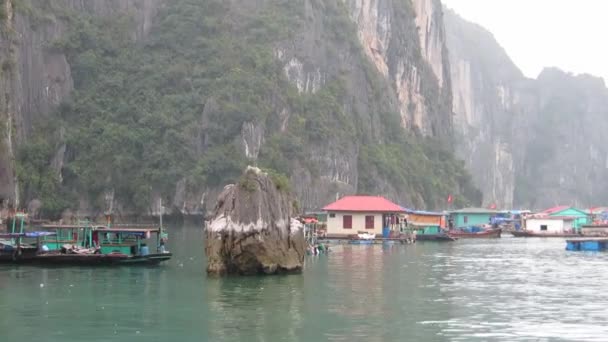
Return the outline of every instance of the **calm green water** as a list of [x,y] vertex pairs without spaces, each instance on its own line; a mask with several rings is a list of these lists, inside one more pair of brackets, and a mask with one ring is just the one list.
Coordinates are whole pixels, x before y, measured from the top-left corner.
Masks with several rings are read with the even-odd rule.
[[566,253],[564,240],[521,239],[507,238],[490,241],[461,241],[449,244],[421,243],[411,246],[335,246],[332,255],[308,258],[305,272],[302,276],[208,279],[204,272],[205,264],[201,230],[195,227],[173,228],[169,247],[176,256],[169,264],[155,268],[49,268],[0,266],[0,341],[396,341],[608,341],[608,255]]

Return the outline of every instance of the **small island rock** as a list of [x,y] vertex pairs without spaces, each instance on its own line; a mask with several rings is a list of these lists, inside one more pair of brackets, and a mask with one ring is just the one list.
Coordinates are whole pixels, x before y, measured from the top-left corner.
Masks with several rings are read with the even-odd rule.
[[286,182],[255,167],[248,167],[237,184],[227,186],[219,196],[212,218],[206,229],[205,251],[208,259],[207,274],[220,275],[234,274],[243,275],[297,273],[302,271],[305,253],[305,241],[302,223],[292,218],[296,216],[295,201],[288,191]]

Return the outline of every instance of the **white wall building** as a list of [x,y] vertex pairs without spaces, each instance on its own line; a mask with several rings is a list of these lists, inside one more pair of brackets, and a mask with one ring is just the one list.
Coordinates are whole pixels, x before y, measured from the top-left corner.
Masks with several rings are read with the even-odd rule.
[[544,234],[556,234],[573,233],[573,224],[574,218],[570,217],[545,217],[543,218],[528,218],[526,221],[526,230],[533,233]]
[[356,235],[359,231],[374,234],[378,237],[382,236],[384,227],[390,227],[394,222],[398,215],[404,213],[404,209],[396,204],[382,197],[370,196],[347,196],[323,208],[327,213],[327,236],[344,237],[352,235]]

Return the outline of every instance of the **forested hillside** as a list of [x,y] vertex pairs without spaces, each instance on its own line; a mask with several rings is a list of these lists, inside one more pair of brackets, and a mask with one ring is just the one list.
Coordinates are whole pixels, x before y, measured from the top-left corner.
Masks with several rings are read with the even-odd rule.
[[[477,202],[480,197],[463,165],[454,158],[451,148],[451,111],[444,109],[451,96],[440,84],[423,57],[416,28],[414,8],[409,1],[396,2],[383,10],[393,19],[389,51],[408,50],[407,56],[392,55],[388,58],[389,76],[366,55],[359,25],[352,15],[355,5],[345,2],[299,0],[259,1],[179,0],[160,3],[147,27],[142,31],[138,3],[124,11],[103,10],[72,2],[20,2],[15,11],[30,31],[43,31],[60,24],[62,32],[45,42],[44,51],[65,56],[74,88],[47,113],[37,113],[16,149],[15,167],[22,201],[40,200],[44,214],[57,215],[68,208],[92,212],[106,211],[152,213],[159,197],[183,214],[199,213],[225,183],[234,182],[246,164],[255,164],[289,176],[303,208],[318,208],[339,195],[350,193],[383,194],[411,207],[442,207],[448,194],[453,194],[459,205]],[[423,70],[417,84],[407,85],[422,102],[423,109],[406,103],[400,91],[410,73]],[[408,110],[428,116],[409,119]]]

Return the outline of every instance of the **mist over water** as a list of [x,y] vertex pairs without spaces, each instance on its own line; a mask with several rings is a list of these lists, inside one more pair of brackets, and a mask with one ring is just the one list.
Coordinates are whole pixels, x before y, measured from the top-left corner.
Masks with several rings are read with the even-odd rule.
[[521,239],[509,238],[481,241],[460,241],[453,243],[419,243],[409,246],[335,246],[329,256],[309,257],[303,276],[206,278],[202,230],[194,225],[171,229],[169,247],[176,257],[164,266],[150,268],[127,267],[113,268],[53,268],[0,266],[0,332],[4,341],[374,341],[605,341],[608,331],[608,295],[606,291],[608,256],[604,254],[571,253],[565,251],[565,242],[560,239]]

